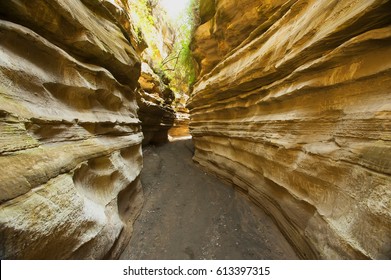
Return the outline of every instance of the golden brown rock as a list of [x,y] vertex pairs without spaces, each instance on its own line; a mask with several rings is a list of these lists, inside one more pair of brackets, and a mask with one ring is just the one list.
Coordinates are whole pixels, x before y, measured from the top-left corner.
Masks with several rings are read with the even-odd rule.
[[212,70],[227,54],[240,45],[249,41],[266,30],[284,14],[296,0],[259,1],[245,0],[240,1],[240,7],[238,7],[238,2],[230,0],[200,0],[200,10],[201,24],[195,31],[193,45],[193,54],[199,65],[200,73],[200,77]]
[[139,116],[142,123],[142,128],[144,137],[143,142],[144,145],[151,144],[161,144],[168,141],[168,131],[173,125],[175,117],[174,111],[171,105],[174,97],[172,92],[163,82],[160,78],[150,67],[147,63],[142,63],[142,69],[139,81],[141,88],[138,93],[137,99],[139,107]]
[[191,130],[196,146],[195,160],[208,169],[236,185],[273,216],[284,233],[303,258],[348,259],[372,258],[377,259],[391,258],[391,41],[391,1],[372,0],[362,1],[246,1],[238,6],[227,0],[216,0],[216,15],[197,29],[194,43],[196,56],[200,62],[201,74],[189,103],[191,110]]
[[169,136],[173,138],[179,138],[190,137],[189,127],[190,117],[188,110],[179,108],[175,118],[173,126],[172,126],[168,132]]
[[142,165],[141,145],[142,135],[137,114],[136,89],[140,71],[139,59],[119,24],[113,20],[113,15],[101,10],[102,1],[11,1],[0,2],[0,96],[0,202],[0,257],[8,259],[88,259],[117,258],[130,237],[133,222],[142,204],[142,196],[139,175]]
[[132,19],[138,32],[138,36],[145,38],[146,48],[139,52],[142,61],[141,70],[141,74],[138,81],[140,85],[140,89],[137,95],[137,102],[139,106],[139,117],[142,123],[142,129],[144,137],[143,141],[143,145],[154,144],[161,144],[168,141],[168,137],[167,132],[173,124],[175,117],[174,111],[172,105],[175,96],[168,85],[170,81],[164,73],[163,60],[168,58],[174,44],[176,34],[170,24],[164,21],[167,17],[157,1],[124,0],[129,7],[129,15]]

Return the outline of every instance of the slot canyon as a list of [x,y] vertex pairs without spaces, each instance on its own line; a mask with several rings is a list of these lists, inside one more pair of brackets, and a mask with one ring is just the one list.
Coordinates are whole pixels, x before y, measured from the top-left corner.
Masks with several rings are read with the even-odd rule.
[[[391,0],[192,0],[186,11],[190,26],[172,24],[158,0],[0,0],[0,259],[391,259]],[[184,33],[189,35],[188,41],[180,41]]]

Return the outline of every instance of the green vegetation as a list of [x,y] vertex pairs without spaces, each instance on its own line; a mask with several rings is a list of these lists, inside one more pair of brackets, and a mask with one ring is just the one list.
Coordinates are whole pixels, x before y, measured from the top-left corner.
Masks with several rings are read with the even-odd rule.
[[[167,78],[171,81],[169,85],[172,90],[176,93],[177,102],[181,102],[183,95],[188,93],[190,87],[194,84],[196,77],[196,73],[190,47],[192,37],[198,16],[198,0],[192,0],[187,8],[175,22],[172,22],[159,6],[159,0],[132,0],[130,8],[131,17],[135,22],[135,31],[147,42],[148,48],[143,52],[143,57],[163,80]],[[164,37],[168,35],[169,39]],[[163,46],[160,42],[164,42]]]
[[131,17],[134,22],[134,28],[138,36],[140,41],[145,40],[148,46],[149,50],[149,54],[152,60],[157,61],[161,60],[161,55],[155,39],[155,36],[157,32],[155,25],[156,25],[155,19],[153,15],[153,10],[157,4],[157,0],[131,0],[129,10]]
[[172,51],[161,64],[162,69],[171,79],[171,83],[170,85],[174,91],[181,92],[188,92],[189,88],[194,84],[196,77],[195,65],[191,53],[191,49],[190,45],[195,26],[198,20],[198,0],[192,0],[189,5],[176,22],[172,23],[176,31],[176,39]]

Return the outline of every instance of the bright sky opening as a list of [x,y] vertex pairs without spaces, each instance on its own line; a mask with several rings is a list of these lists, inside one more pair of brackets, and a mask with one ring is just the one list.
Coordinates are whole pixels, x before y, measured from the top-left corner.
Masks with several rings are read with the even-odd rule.
[[175,22],[180,15],[186,8],[189,4],[189,1],[191,0],[160,0],[160,3],[162,7],[166,10],[169,17]]

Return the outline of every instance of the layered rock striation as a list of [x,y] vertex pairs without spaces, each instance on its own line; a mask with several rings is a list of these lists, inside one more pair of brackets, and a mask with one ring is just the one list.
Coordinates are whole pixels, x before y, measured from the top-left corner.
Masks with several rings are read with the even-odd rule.
[[318,0],[242,1],[239,5],[227,0],[201,1],[202,23],[196,31],[193,43],[194,54],[199,64],[200,74],[189,102],[191,113],[190,127],[196,149],[194,159],[203,166],[235,185],[270,213],[302,258],[347,259],[387,259],[391,257],[391,2],[381,0],[357,1]]
[[144,136],[143,145],[154,144],[162,144],[168,141],[168,131],[174,122],[175,115],[172,103],[175,99],[175,95],[169,86],[170,81],[163,70],[163,61],[168,58],[172,50],[176,35],[176,32],[167,20],[167,16],[160,6],[158,1],[122,0],[125,4],[129,13],[128,15],[133,25],[128,27],[128,33],[136,34],[136,36],[132,36],[136,48],[142,62],[141,67],[141,74],[138,80],[140,87],[137,93],[137,102],[139,106],[139,117],[142,123],[142,129]]
[[88,259],[117,258],[128,241],[132,231],[132,224],[142,204],[142,194],[139,178],[142,162],[141,144],[143,137],[137,112],[136,94],[140,72],[140,61],[131,40],[132,33],[121,6],[105,0],[97,1],[10,0],[0,2],[0,189],[0,259]]
[[168,141],[168,131],[173,126],[175,118],[176,117],[172,105],[171,105],[174,99],[174,95],[172,91],[152,69],[147,63],[143,62],[141,74],[139,81],[141,87],[138,93],[139,116],[142,123],[142,128],[144,136],[143,145],[154,144],[162,144]]

